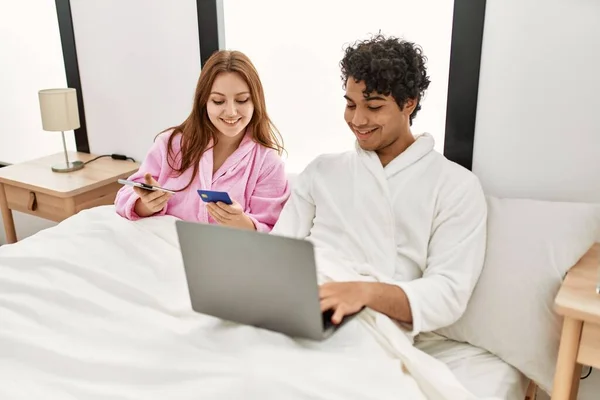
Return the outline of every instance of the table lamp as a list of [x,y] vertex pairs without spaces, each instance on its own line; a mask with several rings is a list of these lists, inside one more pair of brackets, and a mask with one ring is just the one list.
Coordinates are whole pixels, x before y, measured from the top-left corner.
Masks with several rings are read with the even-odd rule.
[[69,161],[66,145],[64,131],[74,130],[80,127],[76,90],[72,88],[60,88],[58,89],[47,89],[38,91],[43,130],[50,131],[61,132],[65,159],[65,163],[52,166],[52,171],[57,172],[71,172],[84,168],[84,163],[80,161]]

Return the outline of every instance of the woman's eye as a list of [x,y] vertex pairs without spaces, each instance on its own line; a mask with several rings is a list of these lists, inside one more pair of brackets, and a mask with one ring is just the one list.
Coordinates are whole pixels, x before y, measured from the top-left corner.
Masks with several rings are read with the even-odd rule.
[[243,104],[247,102],[248,102],[249,98],[248,98],[241,100],[237,100],[237,102]]
[[353,109],[357,106],[349,104],[348,104],[345,106],[349,109]]
[[213,100],[213,103],[216,105],[220,105],[224,104],[224,101],[221,101]]

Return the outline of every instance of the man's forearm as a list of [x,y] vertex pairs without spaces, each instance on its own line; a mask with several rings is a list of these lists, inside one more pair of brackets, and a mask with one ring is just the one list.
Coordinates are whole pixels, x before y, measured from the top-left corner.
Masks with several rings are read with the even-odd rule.
[[412,323],[412,314],[408,298],[403,290],[398,286],[382,283],[365,282],[365,288],[367,293],[367,299],[366,306],[387,316],[395,320],[406,323]]

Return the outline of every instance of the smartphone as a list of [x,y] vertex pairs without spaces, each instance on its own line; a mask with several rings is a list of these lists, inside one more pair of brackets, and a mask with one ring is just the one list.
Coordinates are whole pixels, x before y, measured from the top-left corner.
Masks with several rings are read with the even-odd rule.
[[227,192],[214,191],[204,190],[197,190],[198,193],[202,200],[207,203],[212,203],[221,202],[229,205],[233,204],[231,199]]
[[172,194],[173,194],[177,193],[169,189],[163,188],[162,187],[149,185],[145,183],[122,179],[118,179],[118,183],[125,185],[142,188],[142,189],[152,191],[160,191]]

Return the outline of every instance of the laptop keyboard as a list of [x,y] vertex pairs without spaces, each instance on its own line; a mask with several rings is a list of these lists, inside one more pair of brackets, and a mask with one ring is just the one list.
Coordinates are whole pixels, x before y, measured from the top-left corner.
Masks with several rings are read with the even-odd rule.
[[334,325],[332,321],[331,320],[333,316],[334,312],[335,311],[331,309],[322,313],[323,327],[324,330],[326,330],[330,328],[330,327]]

